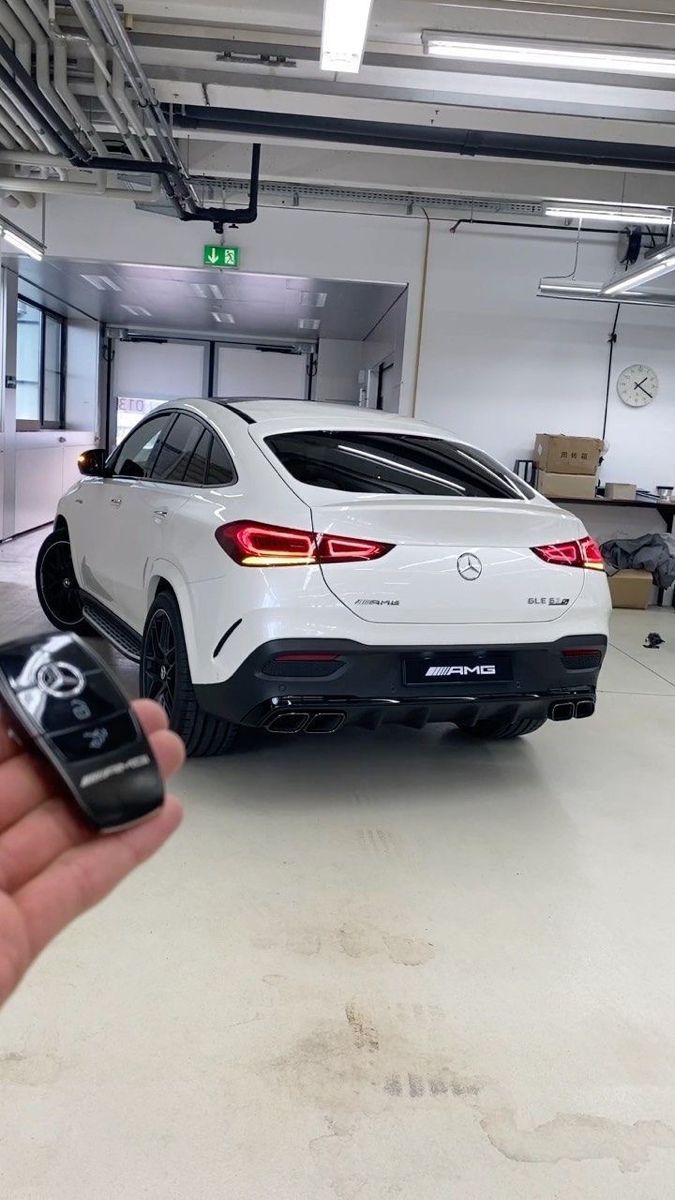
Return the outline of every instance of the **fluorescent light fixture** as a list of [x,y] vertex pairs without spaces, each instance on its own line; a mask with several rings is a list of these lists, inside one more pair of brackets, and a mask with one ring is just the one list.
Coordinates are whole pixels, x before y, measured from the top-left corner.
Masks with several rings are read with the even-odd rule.
[[223,294],[219,286],[214,284],[209,284],[208,286],[210,291],[214,298],[221,300],[223,299]]
[[321,323],[318,319],[303,318],[298,320],[298,325],[299,329],[307,331],[318,331]]
[[538,291],[540,295],[546,296],[553,295],[568,295],[571,297],[578,296],[582,297],[587,296],[599,296],[602,290],[602,284],[586,283],[562,283],[552,282],[541,280]]
[[457,35],[452,33],[424,31],[422,37],[425,53],[432,56],[479,63],[507,64],[523,67],[543,67],[555,70],[571,70],[675,78],[675,55],[659,50],[580,44],[562,41],[540,40],[505,37],[483,37],[476,35]]
[[328,297],[328,293],[322,292],[317,293],[315,292],[303,291],[301,294],[301,305],[305,306],[322,308],[326,305]]
[[191,282],[189,285],[193,292],[201,298],[206,298],[207,293],[205,288],[203,284]]
[[229,313],[222,313],[214,310],[212,313],[213,318],[219,323],[235,324],[235,319],[233,314]]
[[134,306],[126,304],[120,304],[120,308],[121,308],[128,312],[133,316],[145,316],[149,317],[152,315],[150,311],[143,307],[139,306]]
[[0,226],[3,238],[19,251],[28,255],[36,261],[41,261],[43,257],[43,252],[39,247],[25,237],[12,230]]
[[358,73],[362,63],[372,4],[372,0],[324,0],[324,7],[321,52],[321,69],[329,72]]
[[644,283],[675,271],[675,243],[671,243],[667,247],[644,260],[642,265],[635,269],[627,272],[617,280],[612,281],[603,288],[602,295],[611,297],[634,291]]
[[565,219],[574,219],[612,223],[621,222],[659,226],[668,226],[672,223],[673,215],[672,211],[645,208],[620,206],[611,207],[589,206],[558,205],[545,208],[545,215],[552,218]]
[[95,275],[81,274],[81,277],[92,286],[100,291],[111,290],[118,292],[122,291],[121,287],[106,275]]

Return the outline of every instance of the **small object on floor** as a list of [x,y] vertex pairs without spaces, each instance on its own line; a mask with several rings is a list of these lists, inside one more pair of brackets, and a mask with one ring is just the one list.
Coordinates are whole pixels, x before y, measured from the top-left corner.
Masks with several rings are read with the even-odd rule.
[[665,639],[663,639],[659,633],[649,633],[644,643],[644,648],[657,649],[663,644],[665,644]]

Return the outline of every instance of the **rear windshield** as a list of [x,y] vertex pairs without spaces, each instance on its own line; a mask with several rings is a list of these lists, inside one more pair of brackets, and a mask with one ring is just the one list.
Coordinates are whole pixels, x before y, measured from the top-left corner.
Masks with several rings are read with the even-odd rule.
[[516,484],[496,462],[478,452],[441,439],[387,433],[327,431],[304,431],[268,436],[266,442],[291,476],[303,484],[346,492],[514,499],[521,499],[530,494]]

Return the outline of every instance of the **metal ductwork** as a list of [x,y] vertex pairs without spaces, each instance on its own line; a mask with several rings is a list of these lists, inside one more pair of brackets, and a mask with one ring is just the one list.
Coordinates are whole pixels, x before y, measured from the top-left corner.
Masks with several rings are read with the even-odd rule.
[[[50,161],[42,161],[39,166],[58,175],[41,181],[21,176],[0,177],[0,188],[8,193],[26,191],[29,185],[40,191],[74,190],[118,197],[125,189],[109,189],[104,174],[92,185],[68,178],[68,170],[155,175],[180,220],[210,222],[221,233],[225,223],[248,224],[257,220],[261,146],[253,146],[249,205],[238,209],[200,205],[197,190],[198,180],[193,180],[183,162],[169,125],[112,0],[70,0],[82,32],[65,31],[56,23],[54,6],[42,0],[0,0],[0,148],[9,153],[16,146],[18,163],[23,151],[45,152]],[[67,46],[71,42],[85,46],[91,58],[96,96],[112,124],[117,142],[121,141],[128,154],[112,153],[105,137],[94,127],[69,84]],[[156,199],[155,190],[141,194],[147,201]],[[50,47],[53,51],[53,81],[51,73]]]

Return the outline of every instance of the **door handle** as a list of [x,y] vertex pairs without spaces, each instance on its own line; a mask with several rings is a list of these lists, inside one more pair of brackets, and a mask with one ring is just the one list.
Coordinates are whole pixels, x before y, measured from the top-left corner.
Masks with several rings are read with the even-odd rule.
[[154,511],[154,516],[159,519],[165,519],[168,515],[168,510],[160,509]]
[[122,502],[121,498],[111,498],[110,501],[111,504],[117,506],[121,506]]

